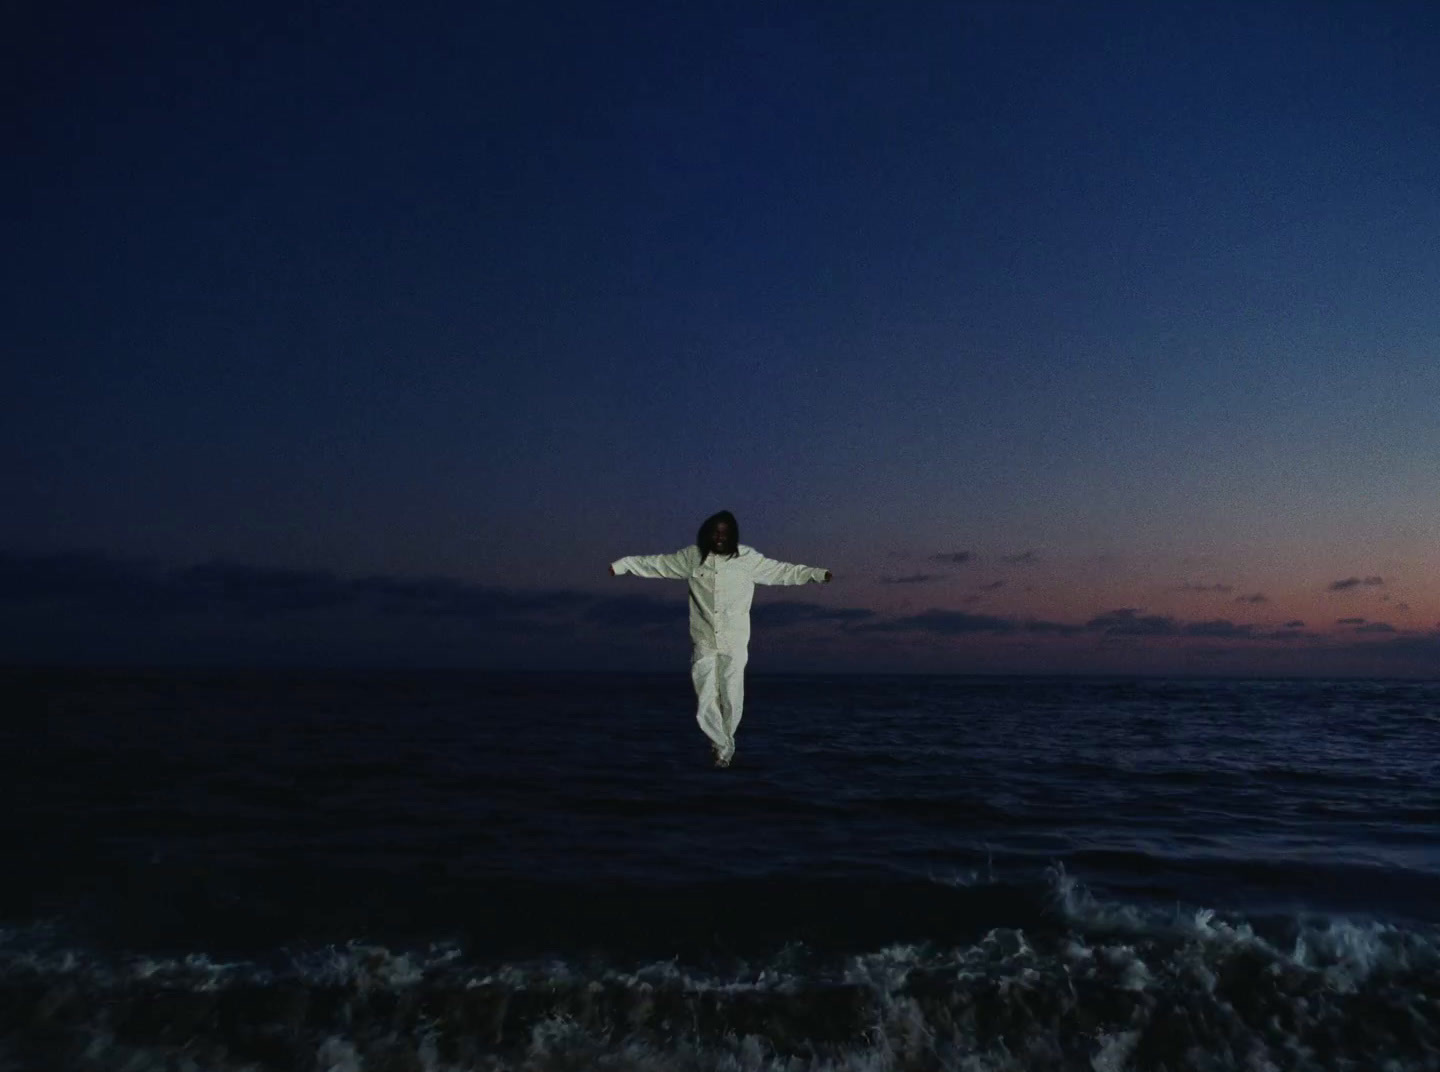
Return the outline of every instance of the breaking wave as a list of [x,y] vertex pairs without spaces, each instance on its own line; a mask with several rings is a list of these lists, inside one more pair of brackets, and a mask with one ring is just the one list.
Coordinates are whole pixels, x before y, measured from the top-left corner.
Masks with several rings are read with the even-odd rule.
[[[67,949],[41,929],[9,933],[0,952],[0,1068],[75,1070],[463,1070],[934,1070],[1229,1070],[1440,1070],[1440,929],[1340,917],[1241,918],[1205,909],[1158,910],[1096,897],[1058,868],[1032,893],[1040,910],[990,927],[978,919],[969,939],[891,943],[860,951],[821,950],[795,939],[757,955],[635,959],[596,950],[580,956],[485,960],[458,943],[403,949],[359,942],[232,962],[195,954],[181,957],[106,956]],[[935,892],[973,910],[977,903],[961,882],[933,883]]]

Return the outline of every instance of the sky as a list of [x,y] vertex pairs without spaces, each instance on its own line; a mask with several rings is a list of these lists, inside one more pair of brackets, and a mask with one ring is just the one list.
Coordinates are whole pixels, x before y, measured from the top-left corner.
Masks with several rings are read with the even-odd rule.
[[607,576],[612,559],[683,548],[712,511],[735,511],[744,541],[774,558],[832,569],[833,583],[757,593],[751,671],[1440,676],[1440,15],[1430,3],[1001,3],[230,3],[22,4],[0,51],[6,369],[0,400],[0,664],[258,664],[684,671],[685,585]]

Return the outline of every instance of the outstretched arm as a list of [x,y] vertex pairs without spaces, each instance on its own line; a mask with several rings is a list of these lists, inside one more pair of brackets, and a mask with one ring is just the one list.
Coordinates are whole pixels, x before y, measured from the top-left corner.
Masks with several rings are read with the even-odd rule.
[[619,559],[610,565],[611,575],[631,574],[639,577],[666,579],[688,579],[693,571],[693,558],[696,550],[692,545],[672,554],[629,556]]
[[810,582],[830,582],[831,572],[822,568],[782,562],[759,555],[759,560],[753,569],[752,577],[755,583],[769,585],[798,585]]

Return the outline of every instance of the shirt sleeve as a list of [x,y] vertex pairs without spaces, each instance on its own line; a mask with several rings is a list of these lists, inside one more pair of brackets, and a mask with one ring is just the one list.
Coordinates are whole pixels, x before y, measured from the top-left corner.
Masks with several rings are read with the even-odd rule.
[[694,547],[687,547],[671,554],[626,556],[613,562],[611,567],[616,575],[629,574],[639,577],[657,579],[688,579],[693,571],[692,559]]
[[827,571],[823,568],[783,562],[771,559],[756,552],[758,560],[752,568],[752,576],[755,583],[767,585],[799,585],[811,582],[822,582]]

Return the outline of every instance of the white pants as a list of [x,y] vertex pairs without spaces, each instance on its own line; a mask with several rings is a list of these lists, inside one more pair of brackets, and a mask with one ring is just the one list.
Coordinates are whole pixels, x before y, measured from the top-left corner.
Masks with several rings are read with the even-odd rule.
[[696,649],[692,655],[692,678],[698,701],[697,720],[702,730],[711,741],[718,757],[728,761],[735,751],[734,734],[742,718],[744,694],[744,672],[749,652],[731,653]]

